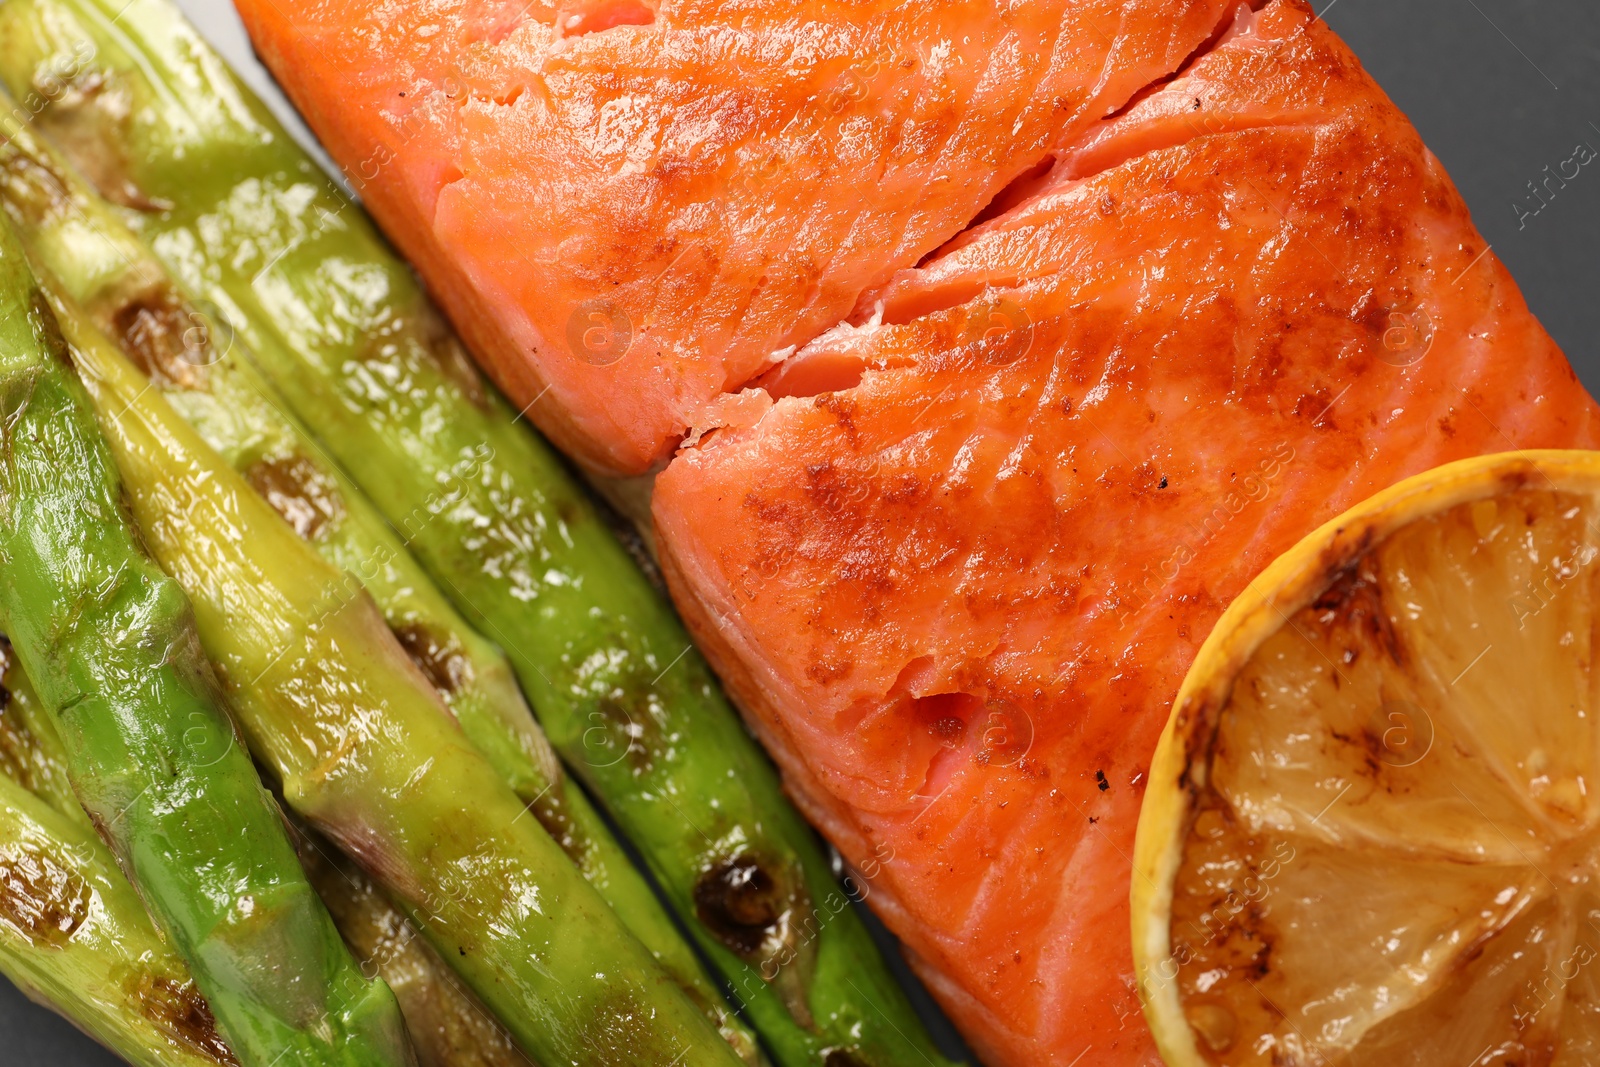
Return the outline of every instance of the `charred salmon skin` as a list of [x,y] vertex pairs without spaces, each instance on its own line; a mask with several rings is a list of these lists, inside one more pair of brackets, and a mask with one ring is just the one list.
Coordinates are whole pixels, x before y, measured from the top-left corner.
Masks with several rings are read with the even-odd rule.
[[801,806],[869,880],[872,901],[910,948],[917,968],[988,1064],[1155,1064],[1133,983],[1127,903],[1134,829],[1152,750],[1189,663],[1220,613],[1266,563],[1346,507],[1412,473],[1474,453],[1597,444],[1596,408],[1471,223],[1464,204],[1410,125],[1303,3],[1277,2],[1239,16],[1217,45],[1174,80],[1071,139],[1050,170],[1012,203],[862,301],[862,317],[813,339],[751,394],[745,419],[707,433],[658,477],[654,507],[665,569],[692,631],[780,764]]
[[950,239],[1011,181],[1153,81],[1170,74],[1215,31],[1229,0],[1045,0],[1023,4],[712,0],[690,3],[631,0],[452,0],[375,4],[363,0],[239,0],[257,48],[381,223],[417,266],[498,384],[559,445],[597,472],[634,475],[664,462],[685,433],[717,421],[726,398],[852,310],[857,298]]

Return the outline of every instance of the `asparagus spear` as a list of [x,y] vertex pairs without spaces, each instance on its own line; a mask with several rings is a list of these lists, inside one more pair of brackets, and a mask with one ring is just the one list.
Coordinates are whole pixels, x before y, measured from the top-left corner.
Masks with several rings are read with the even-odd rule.
[[[0,972],[138,1067],[235,1064],[185,966],[163,943],[66,783],[65,753],[18,663],[9,657],[9,644],[0,636],[0,776],[0,837]],[[366,973],[379,975],[397,996],[422,1067],[531,1067],[501,1026],[461,988],[446,965],[420,941],[415,929],[366,876],[329,846],[316,844],[302,831],[295,839],[307,874]],[[24,842],[40,840],[32,829],[21,831],[6,818],[29,818],[52,845],[44,862],[15,863]],[[64,960],[60,938],[39,937],[38,920],[69,914]],[[36,815],[38,799],[79,829],[75,835]],[[89,930],[59,902],[89,902]],[[88,897],[76,892],[80,884],[93,887]],[[33,796],[19,796],[12,783]]]
[[0,238],[0,422],[6,438],[0,453],[0,617],[65,746],[74,791],[141,893],[157,924],[189,963],[234,1052],[247,1064],[269,1064],[292,1052],[307,1064],[401,1064],[410,1057],[399,1015],[388,989],[363,979],[299,867],[276,810],[234,733],[196,639],[194,619],[180,589],[146,558],[121,509],[119,479],[71,372],[54,321],[7,226]]
[[316,555],[190,427],[110,342],[55,293],[62,326],[126,485],[131,508],[149,550],[192,596],[201,640],[230,692],[253,752],[279,778],[288,806],[365,866],[530,1056],[543,1063],[622,1067],[634,1064],[732,1065],[739,1062],[710,1025],[573,866],[453,724],[436,693],[393,638],[367,592]]
[[108,204],[27,123],[17,102],[0,94],[0,200],[37,271],[50,277],[99,329],[114,340],[201,435],[332,565],[360,576],[401,643],[450,706],[466,732],[520,795],[542,799],[551,819],[566,820],[559,763],[526,706],[508,663],[498,649],[470,628],[431,582],[387,523],[276,396],[219,317],[186,300],[160,262]]
[[533,1067],[504,1028],[458,981],[446,963],[432,950],[413,924],[383,894],[378,886],[361,870],[329,844],[317,842],[309,831],[301,833],[303,864],[344,935],[364,962],[384,979],[398,998],[416,1048],[420,1067]]
[[25,676],[0,638],[0,971],[33,999],[57,1011],[136,1067],[213,1067],[237,1062],[216,1029],[214,1020],[184,964],[157,933],[141,903],[65,784],[65,754]]
[[[235,1063],[185,965],[162,942],[67,784],[64,750],[5,639],[0,636],[0,776],[0,833],[0,972],[138,1067]],[[532,1067],[498,1022],[461,987],[445,963],[427,947],[416,930],[365,875],[336,850],[300,831],[294,839],[308,877],[367,973],[379,975],[397,996],[421,1067]],[[88,933],[70,932],[69,965],[63,967],[56,944],[16,918],[34,919],[67,913],[56,900],[79,900],[72,891],[80,884],[92,885],[99,897],[85,897],[98,924]],[[37,838],[5,821],[10,811],[38,822],[37,799],[79,828],[76,835],[40,824],[54,848],[46,862],[20,866],[14,860],[18,843]],[[18,878],[18,873],[53,872],[55,877]],[[12,783],[33,796],[21,799]]]
[[753,1036],[730,1010],[642,874],[634,867],[581,790],[565,774],[523,700],[509,664],[499,650],[473,630],[436,588],[397,535],[294,417],[244,354],[244,345],[183,296],[162,265],[116,214],[22,119],[14,106],[0,118],[0,199],[37,266],[55,280],[101,331],[116,338],[170,403],[331,565],[360,576],[395,635],[456,715],[466,735],[578,865],[584,875],[750,1064],[762,1061]]
[[[367,224],[164,0],[137,0],[108,28],[122,0],[25,0],[0,55],[0,74],[15,90],[36,92],[41,118],[189,287],[221,306],[279,390],[395,525],[465,614],[506,649],[553,743],[640,848],[702,945],[744,998],[754,1022],[782,1063],[921,1063],[937,1056],[827,868],[812,835],[781,795],[774,773],[739,724],[670,609],[644,583],[554,456],[477,377],[407,272]],[[441,505],[440,484],[459,489]],[[451,473],[472,461],[470,480]],[[66,87],[50,100],[51,76]]]

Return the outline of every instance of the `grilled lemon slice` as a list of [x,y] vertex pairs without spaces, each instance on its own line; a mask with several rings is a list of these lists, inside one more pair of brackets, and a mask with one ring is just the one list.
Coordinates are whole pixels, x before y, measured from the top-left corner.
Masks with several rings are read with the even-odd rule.
[[1132,891],[1133,949],[1146,1013],[1168,1067],[1343,1065],[1490,1067],[1600,1064],[1600,669],[1600,452],[1526,452],[1473,459],[1429,471],[1381,493],[1315,532],[1271,565],[1222,616],[1186,678],[1157,752],[1139,823]]

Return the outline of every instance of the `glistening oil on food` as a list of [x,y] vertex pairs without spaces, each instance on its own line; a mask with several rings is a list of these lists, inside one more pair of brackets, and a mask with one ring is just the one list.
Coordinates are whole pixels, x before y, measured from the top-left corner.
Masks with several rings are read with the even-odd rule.
[[[1591,809],[1590,475],[1598,412],[1413,126],[1303,0],[1041,0],[1033,5],[734,3],[237,0],[252,46],[344,178],[326,174],[168,0],[9,0],[0,7],[0,208],[0,427],[0,630],[9,640],[0,749],[0,971],[131,1064],[914,1066],[950,1062],[863,918],[869,908],[981,1063],[1584,1064],[1594,1000],[1580,965]],[[1261,604],[1262,633],[1244,658],[1240,605]],[[1473,463],[1523,472],[1515,490]]]

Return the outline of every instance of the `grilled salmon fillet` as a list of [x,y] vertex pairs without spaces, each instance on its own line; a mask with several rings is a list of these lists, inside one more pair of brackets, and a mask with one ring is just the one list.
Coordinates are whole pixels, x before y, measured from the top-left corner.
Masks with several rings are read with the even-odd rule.
[[1327,518],[1403,476],[1464,455],[1526,447],[1594,447],[1597,412],[1409,124],[1301,0],[864,4],[594,1],[556,6],[471,0],[238,0],[259,50],[503,387],[591,471],[620,475],[661,468],[653,507],[664,567],[681,609],[805,809],[842,852],[936,994],[987,1063],[1015,1067],[1156,1063],[1133,987],[1128,930],[1129,857],[1148,759],[1184,671],[1222,609],[1264,564]]
[[1185,671],[1221,611],[1263,566],[1325,520],[1402,477],[1462,456],[1527,447],[1594,447],[1597,410],[1480,236],[1437,162],[1340,41],[1296,1],[1241,14],[1227,37],[1178,78],[1074,138],[1036,188],[864,300],[871,317],[824,332],[769,377],[743,423],[721,427],[682,452],[657,480],[654,509],[666,573],[694,633],[777,760],[803,809],[866,875],[871,901],[907,944],[920,973],[989,1064],[1156,1063],[1134,989],[1128,930],[1130,856],[1148,761]]
[[858,297],[946,242],[1010,182],[1155,80],[1171,73],[1214,32],[1230,0],[1039,0],[1023,3],[773,0],[564,0],[439,0],[378,4],[362,0],[238,0],[256,47],[389,234],[413,260],[497,383],[554,441],[596,472],[633,475],[664,463],[683,434],[718,421],[723,400],[853,309]]

